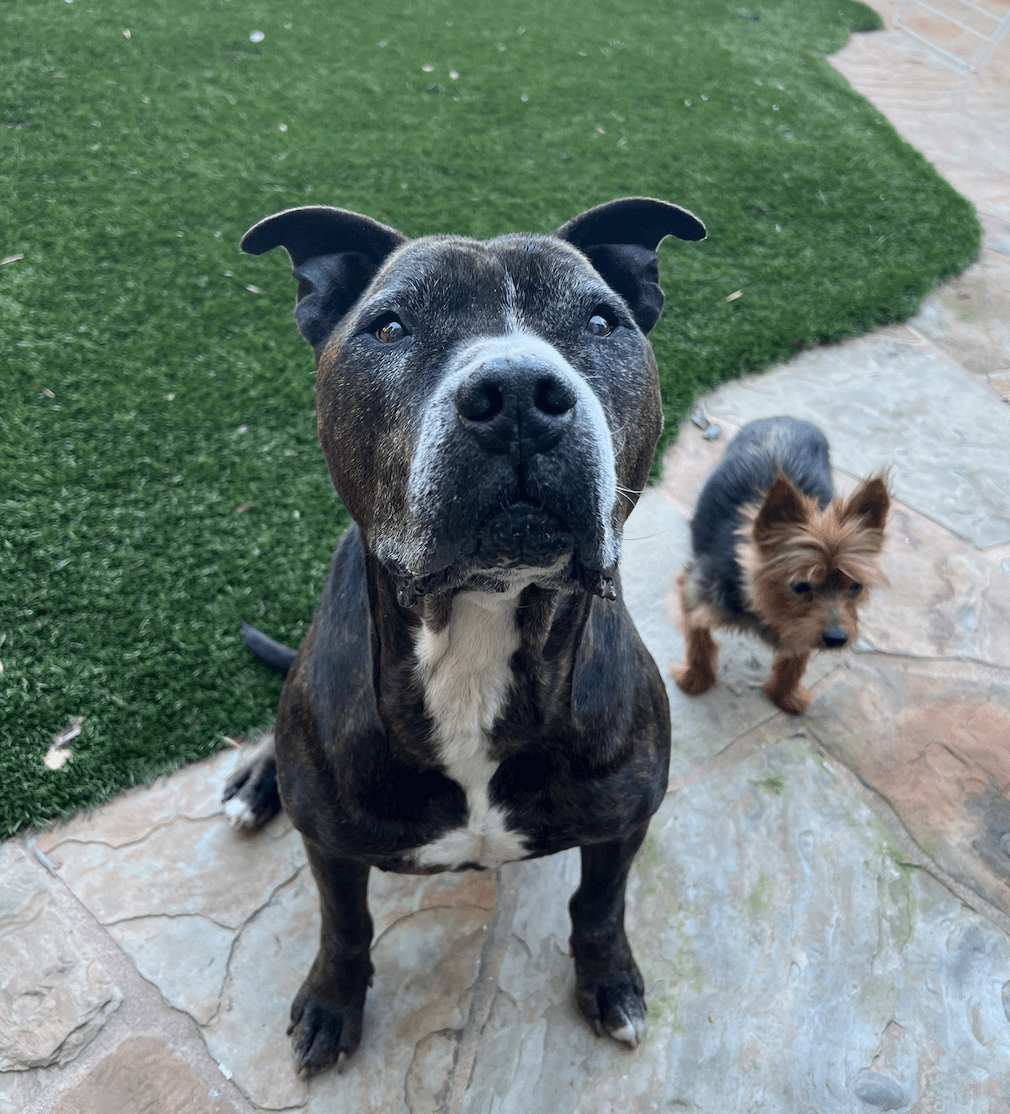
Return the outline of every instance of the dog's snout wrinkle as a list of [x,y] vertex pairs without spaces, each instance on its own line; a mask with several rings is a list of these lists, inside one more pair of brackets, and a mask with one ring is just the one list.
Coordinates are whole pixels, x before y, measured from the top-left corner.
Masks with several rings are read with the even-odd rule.
[[471,433],[487,451],[503,454],[519,443],[534,453],[548,452],[564,434],[574,417],[577,403],[577,393],[562,375],[540,363],[496,360],[483,366],[460,385],[454,400],[457,413]]

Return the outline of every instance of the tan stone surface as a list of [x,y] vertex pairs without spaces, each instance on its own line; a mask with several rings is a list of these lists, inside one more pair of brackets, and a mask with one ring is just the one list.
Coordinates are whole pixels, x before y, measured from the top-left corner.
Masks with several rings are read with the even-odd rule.
[[[879,14],[887,31],[895,28],[894,18],[905,0],[864,0],[868,6]],[[1010,76],[1010,40],[1004,38],[989,61],[984,68],[1005,77]],[[985,6],[992,12],[999,14],[1001,9],[1007,6],[1006,0],[986,0]],[[940,35],[940,45],[944,45],[942,39],[952,35],[955,30],[948,25],[945,30],[938,30]],[[917,18],[929,19],[929,12],[920,10]],[[921,51],[922,47],[910,42],[909,48]]]
[[155,985],[169,1004],[190,1014],[197,1022],[208,1023],[217,1011],[235,933],[204,916],[149,916],[118,922],[109,926],[109,934],[130,958],[141,976]]
[[220,1011],[204,1031],[204,1038],[212,1057],[253,1103],[270,1109],[304,1105],[307,1095],[306,1084],[296,1076],[286,1033],[290,1003],[314,957],[319,928],[316,892],[307,870],[285,885],[238,936],[230,962]]
[[275,888],[290,879],[305,861],[300,838],[282,815],[270,823],[264,833],[273,848],[271,855],[263,855],[264,840],[238,835],[218,815],[198,820],[181,818],[154,828],[147,836],[115,848],[104,841],[83,843],[69,838],[57,845],[58,875],[89,911],[103,924],[149,915],[202,915],[227,928],[239,927],[264,901]]
[[243,928],[231,957],[221,1012],[204,1031],[210,1054],[230,1071],[237,1085],[257,1105],[272,1108],[301,1105],[308,1101],[310,1110],[331,1110],[334,1103],[348,1104],[346,1109],[395,1111],[402,1107],[405,1078],[416,1089],[442,1075],[452,1061],[450,1053],[469,1013],[469,992],[491,914],[472,900],[487,900],[487,886],[474,886],[472,876],[464,877],[454,900],[444,886],[432,905],[427,905],[423,878],[382,879],[373,906],[378,925],[372,951],[375,975],[366,1006],[362,1047],[348,1062],[342,1075],[329,1073],[307,1084],[295,1075],[286,1032],[291,1001],[311,965],[318,943],[319,920],[317,894],[309,872],[304,872]]
[[436,1109],[435,1096],[447,1092],[457,1041],[469,1014],[471,992],[487,930],[488,915],[474,911],[425,910],[395,925],[374,944],[375,981],[366,1004],[366,1022],[361,1049],[349,1061],[341,1078],[332,1073],[318,1078],[310,1086],[309,1112],[324,1114],[343,1104],[354,1110],[408,1111],[407,1093]]
[[1010,669],[996,669],[969,662],[944,661],[932,662],[870,655],[857,657],[822,683],[805,718],[805,729],[886,799],[919,846],[957,880],[1005,912],[1010,912]]
[[53,1114],[234,1114],[234,1109],[163,1041],[154,1038],[137,1036],[124,1041],[51,1109]]
[[[969,371],[982,376],[1003,374],[1010,378],[1010,257],[991,250],[984,250],[978,262],[961,275],[942,285],[926,299],[920,312],[908,325]],[[1010,87],[1006,97],[1010,116]]]
[[873,335],[804,352],[788,364],[719,387],[707,400],[708,413],[738,424],[782,413],[816,423],[828,434],[834,466],[861,477],[889,465],[892,495],[979,548],[1010,543],[1010,506],[1006,486],[1010,468],[1010,409],[984,381],[970,374],[930,343],[902,341],[893,335]]
[[696,502],[708,477],[721,460],[727,444],[738,431],[739,425],[729,421],[725,415],[709,412],[707,417],[722,431],[716,440],[705,440],[702,430],[688,420],[681,423],[677,441],[664,453],[662,475],[656,489],[689,521],[693,515]]
[[0,1072],[0,1114],[22,1114],[28,1107],[42,1092],[46,1085],[43,1071],[18,1071]]
[[0,847],[0,1072],[19,1071],[71,1062],[96,1035],[122,1000],[119,992],[79,933],[70,925],[55,904],[45,875],[30,862],[20,844],[11,842]]
[[874,593],[860,623],[861,646],[891,653],[943,658],[954,657],[1010,666],[1010,572],[1005,564],[1010,556],[1010,546],[999,546],[984,550],[976,549],[912,509],[896,503],[889,518],[886,544],[880,565],[890,584]]
[[441,909],[456,909],[481,913],[487,918],[495,907],[496,891],[496,876],[494,872],[462,872],[423,876],[396,875],[373,870],[369,874],[368,895],[376,938],[400,920],[422,910]]
[[170,776],[156,779],[150,787],[140,786],[124,791],[102,806],[79,814],[66,822],[54,822],[53,828],[39,836],[35,845],[49,856],[60,843],[68,840],[83,842],[100,841],[112,847],[120,847],[143,839],[156,828],[179,818],[202,819],[221,814],[221,795],[228,779],[244,756],[240,751],[230,747],[206,761],[184,767]]
[[544,904],[548,893],[567,894],[577,878],[577,863],[564,856],[523,864],[515,933],[502,967],[499,993],[483,1036],[463,1111],[567,1114],[572,1111],[765,1111],[851,1114],[876,1093],[900,1098],[895,1110],[1010,1111],[1002,1087],[1010,1034],[1001,994],[1010,954],[1008,942],[922,871],[908,870],[869,810],[851,797],[830,766],[813,756],[806,741],[774,744],[758,755],[667,798],[656,817],[629,883],[627,928],[646,982],[649,1030],[644,1046],[634,1052],[593,1035],[574,1009],[562,902]]

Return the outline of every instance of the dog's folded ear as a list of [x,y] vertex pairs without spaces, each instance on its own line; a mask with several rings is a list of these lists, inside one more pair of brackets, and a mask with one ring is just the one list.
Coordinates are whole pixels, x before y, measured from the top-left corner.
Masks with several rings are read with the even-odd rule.
[[285,247],[292,264],[294,277],[298,283],[295,316],[300,330],[317,354],[336,326],[363,292],[387,256],[407,239],[402,234],[365,216],[333,207],[315,206],[287,210],[265,218],[246,232],[240,243],[241,250],[257,256],[279,246]]
[[664,300],[659,284],[657,247],[667,235],[690,241],[705,239],[705,225],[687,210],[667,202],[648,198],[627,198],[612,201],[589,210],[563,225],[555,234],[583,252],[606,282],[626,300],[641,330],[647,334],[658,321]]

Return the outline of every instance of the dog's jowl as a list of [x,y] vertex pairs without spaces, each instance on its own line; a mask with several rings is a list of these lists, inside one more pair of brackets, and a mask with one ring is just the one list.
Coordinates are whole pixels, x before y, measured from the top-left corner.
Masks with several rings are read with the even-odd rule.
[[645,1033],[643,984],[623,929],[627,872],[665,789],[671,737],[665,687],[623,604],[618,573],[623,524],[646,480],[662,421],[655,361],[646,336],[662,309],[656,251],[664,236],[701,240],[705,229],[688,211],[658,200],[625,198],[588,211],[550,235],[508,235],[485,243],[444,235],[412,240],[364,216],[333,208],[298,208],[269,217],[247,232],[241,247],[255,255],[283,245],[294,265],[297,325],[316,353],[318,435],[335,488],[354,520],[336,550],[319,608],[296,655],[247,627],[246,641],[263,660],[288,673],[276,718],[275,743],[229,784],[227,810],[236,824],[255,829],[284,805],[301,834],[320,895],[322,921],[320,950],[291,1008],[291,1035],[298,1068],[311,1075],[341,1060],[358,1045],[371,966],[366,884],[369,868],[415,873],[487,868],[580,846],[583,878],[570,903],[577,1003],[596,1029],[635,1046]]

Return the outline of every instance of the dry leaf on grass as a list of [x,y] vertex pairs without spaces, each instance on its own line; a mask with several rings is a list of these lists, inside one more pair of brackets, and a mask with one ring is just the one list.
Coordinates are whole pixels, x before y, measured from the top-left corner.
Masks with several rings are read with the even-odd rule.
[[71,751],[65,744],[80,735],[84,717],[76,717],[56,734],[43,759],[44,764],[48,769],[55,770],[62,768],[71,756]]

